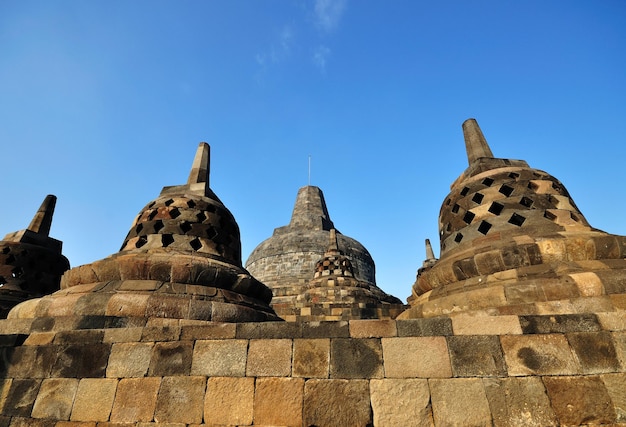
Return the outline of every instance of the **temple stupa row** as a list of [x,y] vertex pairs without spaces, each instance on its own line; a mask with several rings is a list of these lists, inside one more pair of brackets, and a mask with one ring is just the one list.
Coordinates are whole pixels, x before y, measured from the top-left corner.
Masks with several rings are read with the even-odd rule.
[[206,142],[199,145],[187,184],[162,188],[162,193],[139,212],[117,254],[67,271],[70,265],[61,253],[61,242],[48,237],[55,198],[49,195],[27,230],[7,235],[0,245],[0,307],[5,315],[14,304],[26,300],[11,311],[9,318],[69,317],[87,318],[99,324],[134,324],[148,318],[167,318],[225,322],[252,322],[277,320],[300,321],[413,318],[441,316],[465,311],[492,314],[585,313],[587,297],[626,293],[626,238],[591,228],[561,182],[547,173],[530,167],[525,161],[495,158],[475,119],[470,119],[462,124],[469,166],[453,183],[439,214],[440,259],[436,259],[429,240],[426,245],[426,259],[419,270],[407,306],[376,286],[374,261],[364,245],[338,231],[330,217],[321,189],[309,185],[299,189],[289,225],[276,228],[273,235],[256,247],[243,267],[239,229],[233,216],[209,187],[210,149]]

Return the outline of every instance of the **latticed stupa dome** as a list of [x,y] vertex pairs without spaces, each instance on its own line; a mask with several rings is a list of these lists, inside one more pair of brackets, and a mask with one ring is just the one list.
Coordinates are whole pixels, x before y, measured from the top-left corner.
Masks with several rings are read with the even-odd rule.
[[[122,245],[120,252],[102,260],[70,270],[62,277],[61,288],[66,289],[82,285],[85,290],[84,299],[99,299],[99,305],[106,301],[106,307],[99,307],[99,311],[111,316],[132,317],[168,317],[188,319],[227,321],[258,321],[279,319],[269,306],[272,295],[268,288],[250,275],[241,265],[241,255],[239,229],[233,216],[209,187],[209,145],[200,143],[187,184],[178,186],[165,187],[158,198],[150,203],[139,213]],[[30,315],[29,306],[24,306],[17,315]],[[75,298],[77,291],[67,290],[68,294]],[[58,292],[52,298],[64,298]],[[67,312],[74,307],[68,302]]]
[[469,166],[454,183],[441,208],[439,219],[441,253],[439,261],[431,260],[419,273],[409,301],[413,308],[402,316],[428,316],[457,311],[502,307],[519,312],[533,312],[536,303],[577,299],[597,293],[608,294],[623,291],[616,274],[625,274],[626,238],[605,233],[590,226],[561,182],[547,173],[530,167],[525,161],[495,158],[475,120],[470,118],[463,125]]
[[12,307],[25,300],[40,297],[58,290],[62,274],[69,269],[69,263],[66,257],[62,255],[62,242],[49,236],[56,200],[55,195],[48,195],[43,202],[27,229],[7,234],[0,243],[0,318],[5,318]]

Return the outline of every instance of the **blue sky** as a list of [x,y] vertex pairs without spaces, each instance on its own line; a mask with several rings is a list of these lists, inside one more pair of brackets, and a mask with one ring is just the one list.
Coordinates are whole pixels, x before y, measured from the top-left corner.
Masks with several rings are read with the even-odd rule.
[[272,234],[274,228],[288,223],[298,188],[307,184],[308,159],[311,155],[311,184],[322,188],[336,228],[366,245],[376,262],[378,286],[405,300],[424,257],[424,238],[430,238],[438,249],[437,217],[450,184],[467,166],[460,123],[471,116],[477,119],[496,157],[523,159],[560,179],[592,226],[617,234],[626,234],[624,181],[626,98],[626,3],[621,0],[587,1],[358,1],[354,0],[102,1],[58,1],[5,0],[0,2],[0,159],[2,166],[0,236],[27,226],[47,193],[58,197],[51,236],[64,241],[64,252],[73,267],[117,253],[135,215],[166,186],[185,183],[198,142],[207,140],[212,146],[211,187],[236,217],[241,230],[244,261],[255,246]]

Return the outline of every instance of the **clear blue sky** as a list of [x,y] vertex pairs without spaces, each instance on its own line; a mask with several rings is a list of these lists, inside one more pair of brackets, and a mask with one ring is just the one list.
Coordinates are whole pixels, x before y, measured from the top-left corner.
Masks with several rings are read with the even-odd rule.
[[622,0],[584,1],[384,1],[380,0],[148,1],[52,1],[0,0],[0,143],[1,185],[0,236],[27,226],[47,193],[58,195],[51,236],[64,241],[64,252],[74,267],[117,252],[136,214],[166,186],[185,183],[198,142],[207,140],[212,146],[211,187],[233,213],[241,229],[244,261],[255,246],[288,222],[298,188],[307,184],[308,155],[312,160],[311,184],[323,189],[336,228],[366,245],[376,262],[378,286],[405,300],[424,257],[424,238],[430,238],[438,249],[437,215],[451,183],[467,166],[460,123],[475,116],[497,157],[523,159],[561,179],[592,226],[617,234],[626,234],[624,175],[626,156],[626,3]]

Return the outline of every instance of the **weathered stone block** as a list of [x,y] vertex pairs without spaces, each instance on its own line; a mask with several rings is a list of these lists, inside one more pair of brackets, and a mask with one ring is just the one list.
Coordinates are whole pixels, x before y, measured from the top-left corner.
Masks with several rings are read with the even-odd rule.
[[608,424],[616,422],[616,416],[612,401],[606,388],[599,376],[584,376],[582,377],[544,377],[543,381],[546,387],[553,408],[559,420],[562,425],[603,424]]
[[289,376],[291,373],[292,347],[292,339],[252,339],[249,343],[246,371],[246,376]]
[[298,378],[258,378],[256,382],[256,387],[254,403],[254,424],[263,425],[302,426],[302,416],[304,385],[304,379]]
[[106,329],[104,334],[103,341],[105,343],[130,342],[136,341],[140,341],[143,331],[143,327],[123,327],[125,328],[110,329]]
[[75,344],[69,345],[63,348],[59,353],[51,372],[51,377],[75,378],[100,377],[104,377],[111,347],[111,344],[99,344],[95,343],[85,345]]
[[197,376],[181,376],[177,377],[164,377],[159,391],[155,409],[154,420],[160,422],[201,423],[203,416],[203,405],[206,383],[206,378]]
[[153,349],[148,372],[148,376],[161,376],[188,375],[191,368],[193,344],[191,341],[175,341],[173,342],[159,342],[155,344]]
[[384,377],[382,347],[379,339],[355,339],[337,338],[331,340],[331,353],[330,378],[380,378]]
[[453,375],[456,377],[468,377],[503,376],[507,375],[504,359],[498,336],[488,336],[449,336],[447,339]]
[[108,421],[112,408],[118,381],[115,379],[82,379],[79,383],[70,418],[73,421]]
[[500,340],[508,368],[509,375],[514,376],[537,375],[570,375],[579,373],[579,369],[565,336],[558,334],[540,335],[502,336]]
[[35,332],[28,335],[24,342],[24,345],[29,346],[39,346],[48,345],[52,343],[54,339],[56,332]]
[[119,382],[111,414],[110,421],[115,422],[127,422],[152,421],[154,415],[158,391],[161,383],[161,378],[152,377],[146,378],[137,378],[121,379]]
[[194,347],[191,371],[191,375],[220,376],[244,376],[246,371],[246,361],[248,340],[198,340]]
[[451,319],[446,317],[440,318],[429,318],[405,320],[400,320],[396,321],[396,325],[398,333],[398,336],[410,336],[414,337],[419,336],[444,336],[453,334],[452,323]]
[[[451,364],[445,337],[399,337],[395,338],[382,338],[382,342],[384,361],[385,378],[447,378],[452,376]],[[412,355],[409,360],[406,355]]]
[[374,425],[385,426],[434,426],[430,404],[430,393],[427,379],[371,379],[370,384],[370,392],[373,415]]
[[312,379],[305,382],[304,393],[304,426],[346,426],[365,427],[372,424],[372,416],[370,408],[369,387],[369,380],[356,380],[334,379],[328,380]]
[[620,365],[612,339],[611,332],[583,332],[567,334],[566,336],[581,365],[583,372],[587,374],[616,372],[620,369]]
[[520,378],[484,379],[483,383],[490,406],[495,427],[502,427],[533,426],[537,427],[558,426],[559,424],[552,409],[542,381],[537,377],[518,377]]
[[301,326],[299,323],[289,322],[257,322],[255,323],[238,323],[236,326],[236,337],[240,339],[264,339],[297,338],[302,337]]
[[58,378],[52,378],[43,380],[36,399],[33,406],[32,413],[32,418],[49,418],[59,420],[69,420],[70,415],[79,380],[78,379]]
[[347,321],[320,321],[318,322],[314,321],[312,322],[306,322],[301,324],[303,338],[327,338],[350,337],[349,324]]
[[595,314],[569,314],[567,315],[542,315],[520,316],[520,321],[522,328],[524,334],[537,334],[560,333],[574,332],[597,331],[601,329],[597,318]]
[[1,414],[11,416],[30,416],[31,412],[41,384],[42,380],[32,379],[14,379],[4,383],[4,387],[9,387],[8,392],[2,391],[2,398]]
[[596,313],[599,322],[603,330],[614,331],[626,331],[626,314],[622,312],[611,312],[607,313]]
[[428,380],[430,389],[433,415],[435,425],[440,426],[492,426],[491,412],[481,378],[455,378],[453,379],[432,379]]
[[251,377],[241,377],[237,378],[229,377],[213,377],[208,379],[205,399],[204,400],[204,422],[208,425],[216,425],[220,424],[229,425],[251,425],[253,420],[254,385],[255,379]]
[[330,358],[330,339],[295,339],[293,350],[293,371],[292,375],[295,377],[314,378],[328,378],[329,374]]
[[353,320],[349,322],[350,334],[352,338],[370,338],[393,337],[397,336],[396,322],[393,320]]
[[155,318],[151,318],[148,322],[143,330],[141,341],[175,341],[179,339],[180,333],[180,327],[179,320],[175,319]]
[[181,325],[181,339],[186,340],[197,340],[218,339],[235,338],[237,323],[206,323],[202,325]]
[[12,348],[4,348],[0,350],[0,354],[6,362],[0,363],[0,373],[4,374],[8,378],[47,378],[57,358],[58,346],[23,346]]
[[116,293],[111,296],[108,303],[105,314],[110,316],[131,317],[146,317],[146,308],[150,294],[128,293]]
[[455,335],[498,335],[521,334],[522,332],[519,322],[518,316],[510,315],[492,316],[464,314],[455,315],[452,319],[452,324]]
[[626,423],[626,373],[618,373],[614,374],[609,374],[601,375],[600,377],[604,383],[609,395],[611,398],[616,415],[616,421],[619,422]]
[[119,343],[113,344],[110,355],[106,372],[106,376],[110,378],[120,378],[143,377],[147,373],[154,343],[146,343],[133,342],[129,343]]

